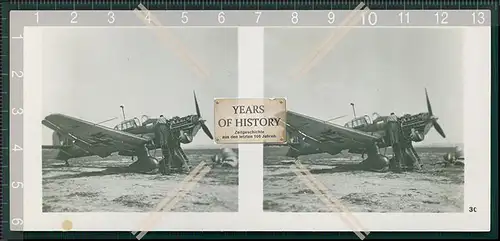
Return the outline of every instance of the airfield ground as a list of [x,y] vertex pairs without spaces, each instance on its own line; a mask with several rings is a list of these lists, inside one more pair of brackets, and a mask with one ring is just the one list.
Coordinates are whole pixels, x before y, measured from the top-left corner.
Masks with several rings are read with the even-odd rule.
[[[314,177],[328,188],[329,195],[339,201],[351,212],[463,212],[464,192],[464,172],[461,166],[445,167],[436,163],[442,161],[445,153],[454,149],[452,148],[416,148],[425,166],[423,171],[397,174],[389,172],[385,173],[378,173],[356,170],[352,166],[361,160],[360,155],[342,154],[335,156],[324,154],[309,155],[299,158],[304,166],[308,168]],[[291,169],[293,164],[283,164],[282,160],[291,160],[283,155],[287,152],[287,147],[264,147],[264,211],[283,212],[332,212],[329,208],[311,191]],[[386,155],[393,155],[388,151]]]
[[[44,150],[43,171],[43,212],[139,212],[152,211],[160,201],[167,196],[171,196],[180,186],[187,174],[174,174],[166,176],[155,174],[144,174],[116,172],[102,172],[119,167],[125,167],[131,163],[130,157],[114,156],[104,159],[93,157],[70,159],[70,167],[64,166],[64,162],[47,158],[53,154],[51,150]],[[175,205],[171,211],[176,212],[238,212],[238,169],[213,168],[184,198]],[[211,156],[219,152],[218,149],[201,149],[197,150],[185,150],[193,168],[203,160],[208,164]],[[160,151],[156,151],[158,156]]]
[[[352,212],[463,212],[464,180],[463,167],[444,167],[436,163],[442,161],[442,156],[453,149],[433,148],[417,149],[425,165],[425,169],[419,172],[393,173],[378,173],[349,169],[361,160],[359,155],[340,154],[336,156],[322,154],[300,157],[301,163],[309,169],[315,178],[326,186],[331,197],[337,199]],[[131,163],[130,158],[118,156],[103,159],[96,157],[79,158],[70,160],[71,167],[65,167],[63,162],[48,158],[50,151],[44,151],[43,170],[43,212],[132,212],[151,211],[166,195],[170,196],[180,185],[186,174],[175,174],[167,176],[130,173],[102,172],[111,168],[124,167]],[[290,164],[283,164],[282,160],[291,160],[285,156],[286,147],[264,147],[264,211],[285,212],[329,212],[330,210],[312,191],[308,189],[292,171]],[[178,212],[238,212],[238,169],[216,169],[211,170],[172,210]],[[192,165],[196,166],[202,160],[208,160],[214,154],[219,153],[217,149],[207,150],[186,150]]]

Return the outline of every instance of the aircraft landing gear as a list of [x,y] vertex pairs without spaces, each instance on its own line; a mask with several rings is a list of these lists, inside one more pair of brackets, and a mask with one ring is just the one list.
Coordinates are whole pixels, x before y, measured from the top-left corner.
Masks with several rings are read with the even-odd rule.
[[415,170],[422,170],[423,168],[423,164],[418,154],[413,147],[413,146],[410,142],[405,148],[403,152],[404,161],[403,163],[406,169],[410,171]]
[[138,156],[138,160],[129,165],[128,167],[133,170],[139,172],[149,172],[153,171],[158,168],[158,161],[156,158],[149,156]]
[[151,156],[148,155],[147,148],[146,150],[138,152],[137,159],[138,160],[129,165],[129,168],[135,170],[133,171],[142,172],[151,172],[158,168],[158,164],[159,162],[155,157]]
[[361,166],[364,166],[362,167],[371,171],[383,172],[388,171],[389,167],[389,159],[388,157],[381,154],[374,154],[372,155],[368,154],[368,158],[367,158],[361,162]]
[[388,170],[389,168],[389,158],[386,156],[379,153],[379,150],[377,146],[371,148],[370,149],[367,153],[368,157],[360,163],[360,164],[364,170],[365,169],[372,171],[380,172],[384,172]]

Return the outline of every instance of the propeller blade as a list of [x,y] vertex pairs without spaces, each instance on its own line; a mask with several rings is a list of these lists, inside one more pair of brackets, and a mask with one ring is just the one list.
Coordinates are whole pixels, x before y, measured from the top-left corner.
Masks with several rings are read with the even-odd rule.
[[196,111],[198,117],[201,117],[201,113],[199,107],[196,96],[195,91],[193,91],[194,98]]
[[446,136],[441,126],[438,124],[437,120],[438,119],[434,117],[431,104],[428,95],[426,87],[425,89],[426,99],[428,112],[430,117],[432,120],[432,122],[433,126],[440,135],[444,138],[446,138]]
[[208,137],[213,140],[213,136],[210,131],[208,127],[205,124],[203,120],[201,120],[201,111],[200,111],[196,96],[195,91],[193,91],[193,94],[195,103],[196,113],[199,118],[200,118],[201,126],[203,130]]
[[212,140],[213,140],[213,137],[208,127],[203,123],[201,123],[201,126],[206,135]]
[[434,121],[432,122],[434,127],[439,134],[444,138],[446,138],[446,136],[442,128],[438,123],[436,120],[432,120]]
[[426,98],[428,113],[431,115],[429,116],[433,116],[433,114],[431,105],[428,95],[426,87],[425,89]]

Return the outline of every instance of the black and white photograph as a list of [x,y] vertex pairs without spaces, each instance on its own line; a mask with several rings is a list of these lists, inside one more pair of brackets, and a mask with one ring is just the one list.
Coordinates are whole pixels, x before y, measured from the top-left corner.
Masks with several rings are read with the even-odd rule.
[[318,192],[311,189],[298,173],[321,184],[320,192],[325,192],[352,212],[403,213],[464,213],[464,166],[469,163],[464,157],[464,105],[463,28],[273,28],[265,30],[264,44],[265,54],[265,97],[287,97],[287,145],[264,145],[264,167],[263,208],[265,212],[336,212],[318,196]]
[[125,27],[103,28],[82,27],[78,28],[58,27],[42,29],[42,111],[42,132],[43,212],[151,212],[164,199],[184,190],[184,196],[178,198],[177,203],[170,204],[170,212],[238,212],[238,145],[218,145],[213,141],[214,122],[214,98],[236,98],[238,94],[238,37],[236,28],[169,28]]

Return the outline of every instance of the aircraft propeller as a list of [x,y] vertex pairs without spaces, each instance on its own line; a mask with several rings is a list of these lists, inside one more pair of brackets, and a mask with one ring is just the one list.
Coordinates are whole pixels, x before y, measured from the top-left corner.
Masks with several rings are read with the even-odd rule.
[[193,91],[194,99],[195,103],[196,113],[200,122],[202,128],[205,133],[209,138],[213,140],[213,136],[210,131],[208,127],[205,124],[205,120],[202,119],[201,114],[197,100],[196,96],[195,91]]
[[437,120],[438,118],[433,115],[432,108],[430,101],[428,96],[427,89],[425,89],[426,99],[428,112],[430,116],[429,118],[433,121],[432,122],[433,126],[440,135],[444,138],[446,138],[446,136],[442,128],[438,123]]

